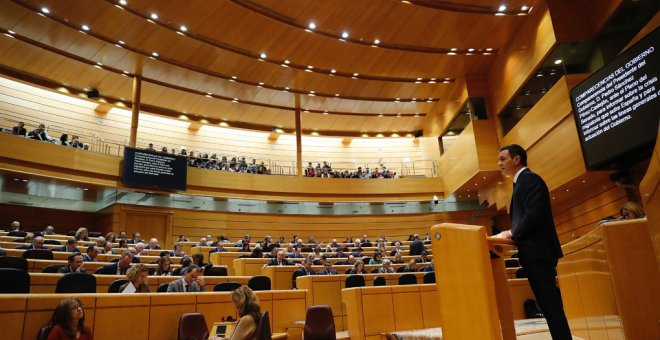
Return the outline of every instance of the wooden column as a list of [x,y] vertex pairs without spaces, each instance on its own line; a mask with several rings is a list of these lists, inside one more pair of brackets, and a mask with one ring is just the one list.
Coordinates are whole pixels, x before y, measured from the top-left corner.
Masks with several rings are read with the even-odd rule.
[[295,98],[295,119],[296,141],[296,161],[297,177],[303,177],[304,173],[303,171],[302,158],[302,143],[301,136],[302,138],[301,116],[300,99],[300,95],[296,93]]
[[137,136],[139,113],[140,108],[141,92],[141,76],[136,75],[133,80],[132,106],[132,112],[130,132],[129,146],[135,149],[136,145]]

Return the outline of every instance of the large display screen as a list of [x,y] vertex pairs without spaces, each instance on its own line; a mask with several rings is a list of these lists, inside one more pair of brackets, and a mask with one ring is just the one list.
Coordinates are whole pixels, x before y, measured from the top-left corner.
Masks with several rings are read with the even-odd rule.
[[123,183],[128,185],[135,186],[161,189],[166,190],[186,190],[187,170],[187,161],[185,157],[162,153],[152,152],[126,147],[124,152],[123,169]]
[[612,61],[586,79],[571,90],[571,100],[577,128],[580,138],[585,163],[588,169],[599,169],[611,167],[625,167],[629,163],[649,156],[657,136],[660,113],[660,83],[658,82],[660,57],[659,40],[660,32],[657,28]]

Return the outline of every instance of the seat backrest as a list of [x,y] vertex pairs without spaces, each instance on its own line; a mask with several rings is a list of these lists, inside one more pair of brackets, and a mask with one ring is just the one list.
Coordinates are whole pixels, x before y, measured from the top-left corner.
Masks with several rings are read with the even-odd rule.
[[11,268],[18,269],[22,270],[26,272],[28,271],[28,261],[25,259],[21,257],[9,256],[4,256],[0,257],[0,268]]
[[267,290],[271,290],[271,281],[269,277],[267,276],[253,276],[248,282],[248,287],[255,291]]
[[47,266],[42,269],[42,273],[58,273],[59,269],[68,265],[64,264],[53,264]]
[[237,282],[222,282],[217,284],[216,284],[213,290],[216,291],[233,291],[238,288],[241,287],[241,284]]
[[522,267],[518,269],[517,269],[515,273],[516,278],[527,278],[527,275]]
[[128,282],[128,280],[126,279],[120,279],[113,281],[108,287],[108,293],[119,293],[119,290],[120,286]]
[[380,277],[374,277],[374,286],[386,286],[386,281],[385,277],[378,276]]
[[90,237],[97,238],[103,235],[101,232],[92,232],[94,231],[88,233],[89,238]]
[[28,249],[23,253],[22,257],[28,259],[36,259],[53,260],[53,254],[50,250],[44,249]]
[[49,334],[52,328],[52,327],[50,324],[45,326],[40,329],[38,335],[37,340],[47,340]]
[[301,252],[305,252],[306,253],[311,252],[314,250],[310,247],[306,246],[302,247],[301,248]]
[[7,236],[20,237],[24,237],[28,234],[24,231],[11,231],[9,232],[8,232]]
[[374,268],[369,272],[372,273],[378,273],[378,272],[380,268],[376,267],[378,268]]
[[424,275],[423,280],[424,284],[429,284],[436,283],[436,281],[435,272],[431,271],[433,272],[428,272]]
[[61,245],[61,243],[59,241],[55,240],[44,240],[44,245]]
[[316,305],[308,308],[304,327],[304,339],[325,340],[336,340],[336,333],[333,315],[332,312],[331,307],[327,305]]
[[352,267],[350,267],[345,270],[345,274],[350,274],[351,270],[352,272]]
[[227,268],[223,266],[213,266],[211,267],[207,267],[205,271],[204,272],[204,276],[226,276],[228,275]]
[[12,268],[0,268],[0,294],[4,294],[23,293],[25,294],[30,293],[30,277],[27,272],[20,269]]
[[345,286],[345,288],[361,287],[365,286],[365,280],[363,276],[354,274],[346,277]]
[[209,338],[209,331],[205,319],[204,315],[200,313],[185,313],[180,316],[178,331],[178,340],[189,340],[194,339],[201,340]]
[[55,290],[55,293],[96,293],[96,279],[94,275],[87,273],[80,273],[76,272],[74,273],[69,273],[62,276],[57,282]]
[[400,266],[402,267],[398,267],[396,271],[397,273],[401,273],[405,272],[406,268],[406,266]]
[[257,332],[259,340],[272,340],[272,333],[271,333],[269,317],[268,311],[264,311],[266,312],[263,312],[259,321]]
[[511,268],[520,267],[520,264],[518,259],[516,258],[507,258],[509,259],[505,259],[504,262],[506,268]]
[[157,289],[157,293],[163,293],[167,292],[168,287],[169,283],[163,283],[159,285]]
[[413,284],[417,284],[417,279],[415,275],[416,274],[412,274],[408,273],[400,276],[398,281],[399,283],[399,285],[406,285]]

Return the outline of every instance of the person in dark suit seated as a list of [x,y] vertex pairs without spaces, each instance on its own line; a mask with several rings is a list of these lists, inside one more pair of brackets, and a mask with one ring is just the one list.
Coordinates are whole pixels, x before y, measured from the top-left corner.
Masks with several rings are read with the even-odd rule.
[[61,252],[75,252],[80,253],[80,251],[77,247],[78,241],[73,237],[69,237],[65,245],[57,248],[52,249],[52,251]]
[[97,255],[98,257],[98,249],[95,245],[91,245],[87,247],[86,253],[83,257],[83,261],[86,262],[98,262]]
[[20,222],[18,221],[14,221],[10,223],[10,228],[6,230],[7,232],[16,231],[23,231],[23,229]]
[[183,252],[182,247],[182,245],[178,243],[175,243],[173,247],[173,251],[172,256],[177,257],[182,257],[186,256],[185,252]]
[[155,238],[151,238],[149,242],[145,247],[145,249],[154,250],[160,250],[161,248],[157,239]]
[[93,335],[91,331],[85,324],[84,311],[82,302],[76,298],[69,297],[62,300],[55,309],[50,324],[52,327],[48,336],[47,340],[68,340],[72,339],[83,340],[93,340]]
[[430,265],[423,267],[420,269],[420,272],[433,272],[434,270],[434,265],[432,262]]
[[366,268],[365,270],[364,268],[364,264],[362,260],[356,260],[352,268],[348,273],[349,274],[367,274]]
[[18,249],[23,249],[27,250],[36,249],[46,249],[44,246],[44,238],[41,236],[36,236],[30,245],[26,245],[15,248]]
[[296,289],[296,278],[300,276],[312,275],[316,275],[312,268],[313,260],[311,257],[307,257],[303,262],[303,266],[292,273],[292,287]]
[[326,261],[324,265],[324,269],[320,270],[321,271],[317,272],[317,275],[336,275],[338,274],[336,270],[332,269],[332,263],[328,261]]
[[335,253],[333,257],[336,258],[343,258],[347,257],[347,256],[344,251],[343,248],[339,247],[341,248],[337,248]]
[[28,138],[34,139],[37,140],[50,142],[50,138],[47,133],[46,130],[45,124],[41,123],[42,124],[39,124],[38,128],[32,131],[28,134]]
[[360,247],[356,247],[358,248],[355,248],[352,254],[355,258],[362,258],[364,256],[363,253],[363,249]]
[[99,270],[99,274],[110,275],[125,275],[132,262],[133,258],[133,254],[129,252],[123,253],[118,261],[103,267]]
[[228,252],[228,250],[224,248],[224,243],[222,242],[216,242],[213,249],[211,249],[210,253],[221,252]]
[[396,247],[390,252],[390,256],[394,256],[395,254],[399,252],[403,252],[403,248],[401,246],[401,242],[397,241],[396,241],[394,245]]
[[149,270],[145,265],[141,264],[137,264],[129,268],[126,275],[128,282],[120,286],[119,291],[121,293],[149,293],[150,289],[147,282],[147,278]]
[[82,254],[78,252],[79,253],[72,253],[72,254],[68,256],[67,261],[68,259],[68,265],[59,269],[57,273],[60,273],[86,272],[86,271],[83,267],[83,258]]
[[181,270],[182,278],[171,282],[168,285],[167,292],[196,292],[205,291],[206,286],[202,277],[199,276],[199,268],[195,265],[191,265]]
[[351,266],[355,264],[356,262],[356,260],[354,256],[353,255],[349,255],[347,259],[344,261],[340,261],[335,264],[340,265],[351,265]]
[[384,261],[383,259],[382,267],[378,269],[378,273],[393,273],[395,272],[393,268],[391,267],[391,263],[389,259],[385,259]]
[[18,125],[12,128],[12,135],[17,135],[22,137],[26,137],[27,135],[27,130],[23,127],[25,126],[24,122],[19,122]]
[[105,254],[117,254],[117,251],[113,249],[114,245],[113,242],[109,241],[106,241],[103,249]]
[[431,261],[428,258],[428,253],[427,251],[423,251],[421,254],[421,257],[417,259],[416,260],[417,263],[426,263]]
[[141,234],[138,232],[134,232],[132,235],[132,239],[128,240],[128,243],[131,244],[136,244],[141,242],[144,243],[144,242],[141,238]]
[[422,252],[426,250],[426,249],[418,234],[414,234],[412,238],[412,241],[410,245],[410,251],[409,255],[414,256],[420,256]]
[[266,265],[267,266],[282,266],[291,265],[285,257],[285,254],[283,250],[279,250],[277,253],[277,257],[270,260]]
[[300,249],[299,247],[295,247],[292,253],[291,253],[286,257],[291,258],[303,258],[302,253],[301,255]]
[[563,254],[554,224],[548,187],[542,178],[527,168],[527,153],[521,146],[513,144],[502,147],[498,156],[498,164],[504,176],[513,177],[514,186],[509,210],[511,215],[512,228],[496,235],[495,237],[513,240],[518,249],[518,256],[520,264],[527,275],[530,286],[548,324],[553,339],[572,339],[571,332],[564,312],[561,294],[556,285],[556,267]]

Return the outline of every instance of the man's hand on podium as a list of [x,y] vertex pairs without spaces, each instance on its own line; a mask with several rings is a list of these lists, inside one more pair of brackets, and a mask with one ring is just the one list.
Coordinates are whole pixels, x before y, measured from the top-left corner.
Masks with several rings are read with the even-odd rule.
[[512,234],[510,230],[505,230],[507,231],[500,232],[499,234],[492,236],[495,238],[508,239],[506,240],[512,239]]

